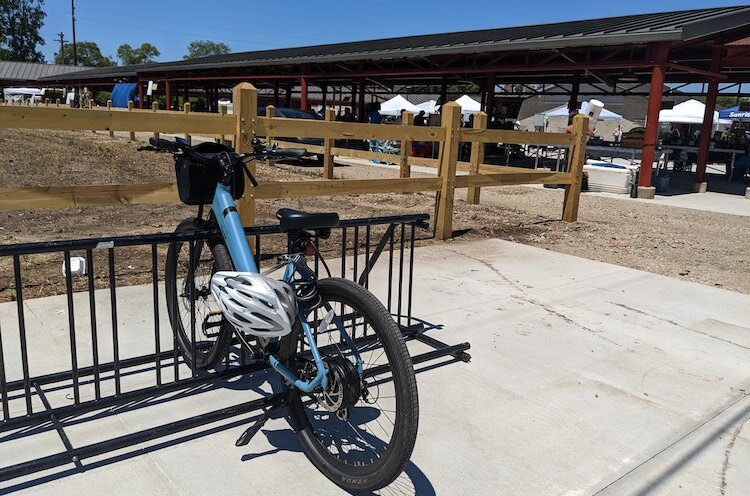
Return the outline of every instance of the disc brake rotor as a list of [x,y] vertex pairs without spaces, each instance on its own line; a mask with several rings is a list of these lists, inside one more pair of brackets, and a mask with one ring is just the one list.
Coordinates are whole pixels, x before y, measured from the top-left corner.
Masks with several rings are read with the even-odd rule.
[[324,362],[328,371],[328,390],[315,394],[316,401],[326,410],[332,412],[336,412],[340,419],[348,417],[348,410],[355,405],[360,398],[362,387],[361,381],[355,365],[344,357],[337,356],[335,357],[325,357]]

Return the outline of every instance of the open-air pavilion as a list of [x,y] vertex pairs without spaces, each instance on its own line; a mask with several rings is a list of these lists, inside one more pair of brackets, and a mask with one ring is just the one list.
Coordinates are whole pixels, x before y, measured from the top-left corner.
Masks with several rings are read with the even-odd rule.
[[[743,6],[638,15],[540,25],[405,37],[232,54],[156,64],[95,69],[41,80],[72,86],[108,89],[116,82],[137,82],[140,106],[144,104],[147,82],[157,82],[156,94],[164,96],[172,109],[178,99],[199,94],[206,98],[208,111],[218,111],[216,102],[233,84],[248,80],[261,90],[261,104],[307,108],[313,104],[350,106],[359,120],[367,120],[367,103],[375,103],[397,94],[440,94],[439,105],[467,92],[477,92],[490,119],[515,118],[521,99],[536,95],[565,95],[571,108],[579,108],[580,98],[610,95],[639,95],[649,99],[642,155],[643,164],[653,164],[663,100],[678,92],[682,96],[706,97],[706,109],[694,182],[699,186],[704,183],[716,100],[719,95],[746,96],[750,93],[744,83],[750,82],[750,7]],[[651,196],[651,167],[643,167],[639,180],[641,194]],[[591,90],[581,96],[580,89],[584,83]]]

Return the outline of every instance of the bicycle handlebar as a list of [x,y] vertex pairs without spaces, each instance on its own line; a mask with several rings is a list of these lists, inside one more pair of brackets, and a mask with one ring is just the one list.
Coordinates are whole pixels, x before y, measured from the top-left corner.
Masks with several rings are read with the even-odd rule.
[[290,148],[286,149],[273,148],[269,149],[266,149],[263,155],[272,158],[300,158],[306,153],[306,149],[302,148]]
[[151,146],[139,147],[140,151],[152,151],[164,153],[172,153],[176,158],[185,157],[204,166],[209,165],[212,161],[216,162],[222,171],[231,171],[232,163],[239,158],[237,166],[241,166],[252,184],[257,188],[258,184],[251,172],[245,164],[246,161],[257,159],[265,160],[270,159],[301,158],[307,151],[301,148],[278,149],[274,147],[270,148],[266,147],[255,137],[251,144],[254,152],[242,154],[237,154],[229,152],[223,152],[216,156],[207,156],[197,151],[185,140],[179,137],[172,141],[153,137],[148,140]]
[[[173,154],[181,152],[189,158],[200,163],[205,163],[207,158],[192,148],[188,142],[178,137],[173,141],[153,137],[149,139],[150,147],[141,147],[139,150],[173,153]],[[260,142],[253,144],[253,152],[238,155],[240,159],[244,161],[256,159],[277,159],[292,158],[294,159],[302,157],[307,151],[303,148],[292,148],[284,149],[264,147]]]
[[179,151],[178,145],[176,141],[170,141],[163,139],[153,137],[149,139],[149,143],[158,151],[172,152],[173,153]]

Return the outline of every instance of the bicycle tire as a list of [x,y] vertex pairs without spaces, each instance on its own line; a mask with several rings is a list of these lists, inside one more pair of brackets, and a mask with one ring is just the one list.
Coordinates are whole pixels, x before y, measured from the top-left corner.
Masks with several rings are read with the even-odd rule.
[[[316,468],[337,485],[349,491],[374,491],[389,485],[403,472],[411,456],[416,441],[419,413],[417,386],[411,360],[399,327],[379,300],[363,287],[351,281],[337,278],[329,278],[318,281],[318,290],[323,301],[333,303],[333,308],[343,304],[340,314],[350,315],[356,331],[358,313],[362,315],[365,325],[369,324],[382,345],[383,351],[389,364],[395,399],[393,433],[382,455],[373,463],[365,464],[355,461],[351,464],[341,460],[325,446],[320,436],[333,432],[329,429],[320,429],[317,435],[311,419],[315,403],[305,399],[297,389],[290,391],[288,403],[291,421],[306,455]],[[293,333],[283,339],[279,346],[282,359],[289,367],[294,367],[302,335],[301,325],[296,325]],[[374,448],[375,436],[364,426],[363,442]],[[352,408],[355,413],[364,400],[360,398]],[[343,443],[343,437],[340,442],[334,439],[335,449],[340,450]],[[357,433],[351,421],[347,421],[352,431]],[[341,453],[345,457],[349,457],[354,448],[348,453]],[[384,421],[392,419],[386,413]],[[350,314],[345,311],[347,307],[352,309]],[[378,384],[378,397],[382,387]],[[373,346],[374,353],[379,348]],[[365,378],[369,371],[365,368]]]
[[[196,281],[195,290],[191,293],[185,286],[189,272],[189,242],[175,242],[169,246],[165,269],[165,290],[168,314],[177,345],[189,366],[195,363],[196,368],[203,370],[215,366],[225,354],[230,343],[234,329],[227,321],[222,321],[215,335],[210,335],[202,330],[202,321],[208,311],[219,310],[210,292],[210,278],[216,271],[233,270],[233,265],[226,246],[220,242],[209,243],[202,239],[194,244],[193,274]],[[192,294],[200,295],[195,302],[196,328],[195,360],[193,355],[190,303]],[[183,234],[195,232],[195,219],[186,219],[176,228],[176,233]],[[181,289],[178,281],[182,276],[184,282]],[[211,258],[206,258],[206,253],[210,253]]]

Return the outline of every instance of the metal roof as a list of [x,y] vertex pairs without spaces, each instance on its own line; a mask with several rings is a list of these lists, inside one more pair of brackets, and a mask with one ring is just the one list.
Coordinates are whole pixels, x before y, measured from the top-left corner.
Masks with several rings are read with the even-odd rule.
[[85,71],[91,69],[87,67],[37,63],[6,61],[0,61],[0,81],[22,81],[31,82],[36,81],[43,77],[57,76],[74,72]]
[[587,46],[600,46],[630,44],[640,45],[653,42],[691,40],[703,38],[719,33],[750,26],[750,6],[738,6],[645,14],[557,23],[382,39],[238,53],[146,65],[95,69],[70,76],[68,80],[81,79],[131,77],[139,73],[275,65],[340,62],[367,59],[381,59],[428,56],[442,54],[466,54],[504,51],[545,50]]

